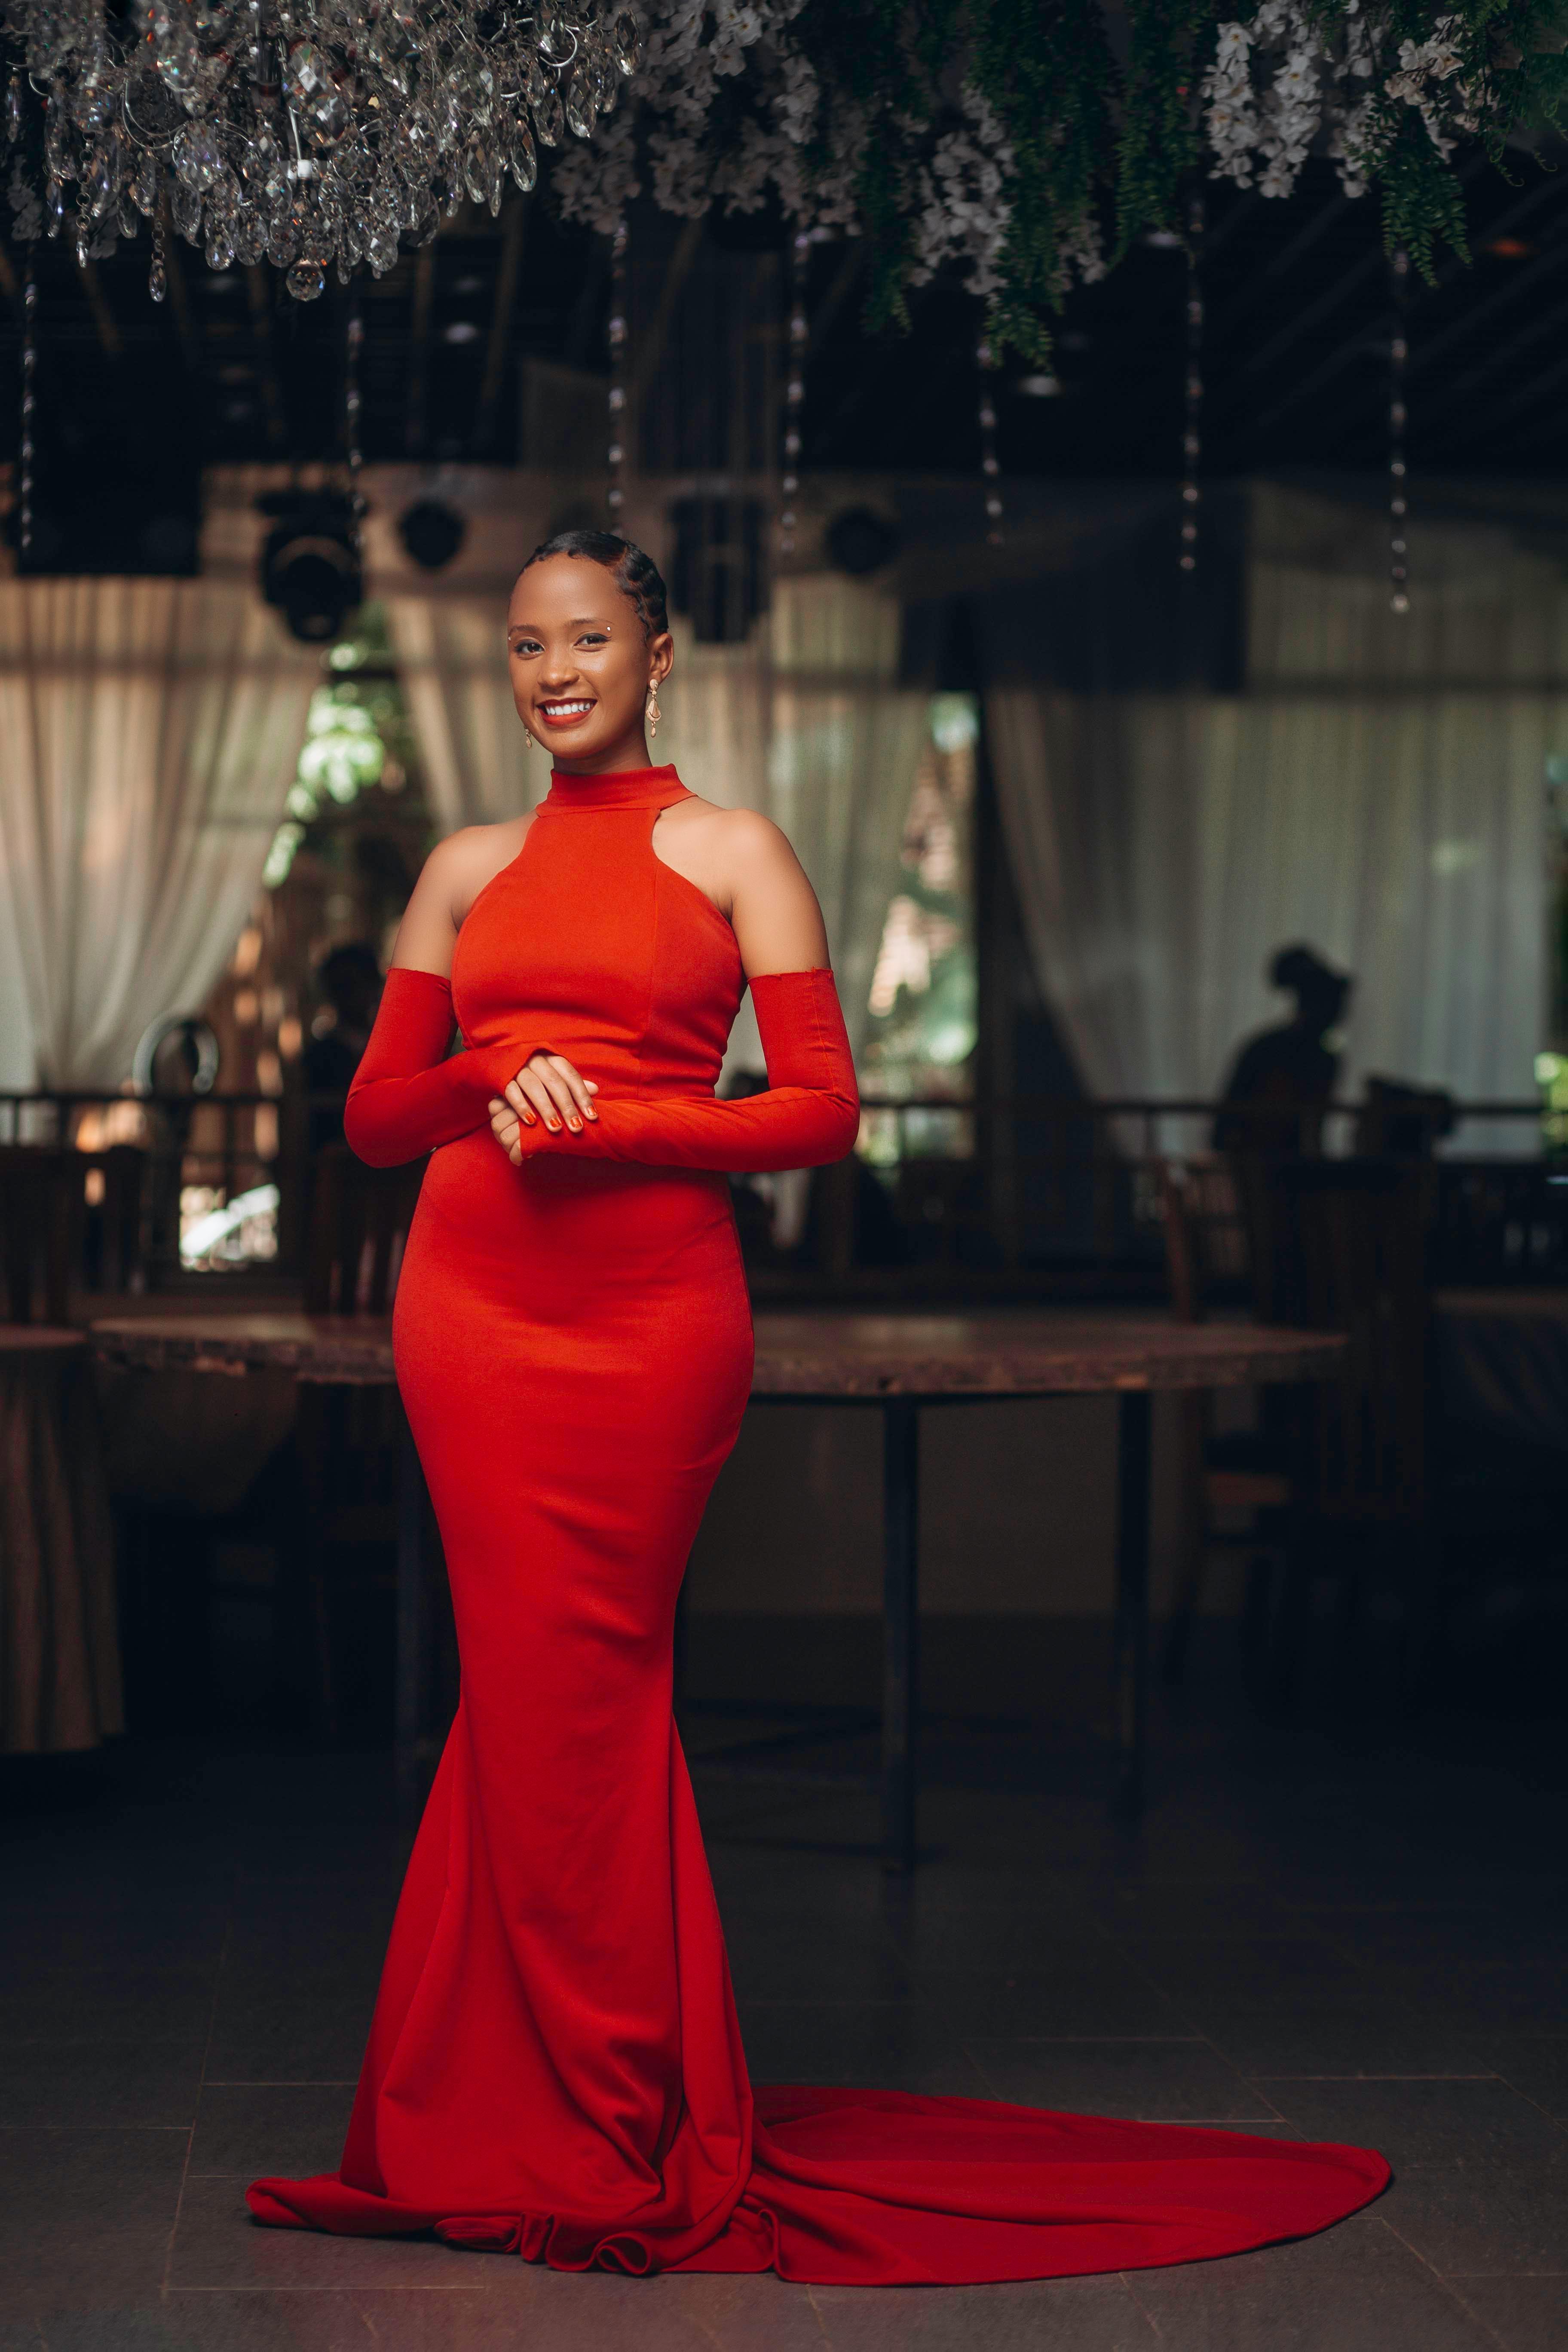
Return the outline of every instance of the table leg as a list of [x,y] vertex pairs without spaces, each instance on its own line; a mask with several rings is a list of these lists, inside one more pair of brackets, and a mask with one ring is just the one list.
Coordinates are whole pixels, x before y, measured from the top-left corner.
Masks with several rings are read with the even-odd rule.
[[1120,1765],[1111,1809],[1121,1818],[1136,1821],[1142,1814],[1145,1795],[1150,1633],[1149,1609],[1152,1421],[1151,1394],[1146,1391],[1124,1391],[1119,1399],[1117,1571],[1113,1667]]
[[424,1528],[426,1496],[425,1479],[412,1433],[405,1418],[402,1424],[398,1468],[395,1698],[395,1779],[398,1803],[408,1809],[416,1805],[423,1795],[418,1748],[425,1714],[426,1675],[426,1601],[424,1566]]
[[884,1676],[882,1726],[882,1858],[885,1870],[899,1873],[911,1872],[916,1859],[918,1690],[918,1404],[898,1398],[883,1404],[884,1496]]

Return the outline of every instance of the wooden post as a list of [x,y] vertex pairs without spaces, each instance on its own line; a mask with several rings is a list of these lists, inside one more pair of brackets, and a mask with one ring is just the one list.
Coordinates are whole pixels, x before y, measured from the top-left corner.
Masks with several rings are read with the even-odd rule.
[[1113,1670],[1120,1763],[1112,1809],[1123,1819],[1135,1822],[1142,1814],[1145,1795],[1150,1633],[1149,1611],[1152,1415],[1148,1390],[1122,1391],[1119,1400],[1117,1570]]
[[883,1402],[884,1475],[884,1675],[882,1736],[883,1868],[905,1874],[914,1868],[917,1846],[918,1635],[918,1403],[898,1397]]

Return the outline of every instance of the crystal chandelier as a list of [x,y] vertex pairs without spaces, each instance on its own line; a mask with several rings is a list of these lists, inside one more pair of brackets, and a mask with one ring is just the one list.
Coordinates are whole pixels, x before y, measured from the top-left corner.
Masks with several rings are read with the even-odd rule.
[[5,16],[12,67],[4,106],[16,236],[58,236],[73,202],[79,258],[108,253],[115,238],[135,236],[142,216],[155,224],[151,292],[163,296],[163,225],[165,215],[216,270],[271,260],[300,301],[319,297],[331,265],[345,284],[362,262],[378,278],[395,265],[401,246],[425,245],[467,195],[498,214],[508,173],[524,193],[537,179],[537,143],[555,148],[567,132],[586,141],[637,66],[637,27],[630,12],[593,0],[541,0],[530,15],[490,0],[13,0]]

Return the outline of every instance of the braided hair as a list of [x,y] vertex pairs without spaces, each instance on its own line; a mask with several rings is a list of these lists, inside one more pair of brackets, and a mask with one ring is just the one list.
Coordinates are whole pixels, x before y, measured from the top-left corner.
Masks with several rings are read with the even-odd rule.
[[653,560],[638,546],[616,533],[590,529],[562,530],[537,547],[521,568],[523,572],[547,558],[566,556],[591,561],[610,571],[620,591],[633,603],[647,640],[668,630],[667,590],[664,580]]

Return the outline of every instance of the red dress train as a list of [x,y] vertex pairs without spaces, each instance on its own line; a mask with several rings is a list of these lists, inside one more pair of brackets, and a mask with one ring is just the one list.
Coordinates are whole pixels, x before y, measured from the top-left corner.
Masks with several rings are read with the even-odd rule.
[[[395,973],[348,1120],[355,1147],[380,1160],[436,1145],[405,1255],[395,1315],[398,1376],[442,1530],[462,1657],[462,1696],[418,1834],[395,1925],[342,2160],[334,2175],[255,2182],[248,2201],[260,2221],[358,2234],[425,2232],[564,2267],[776,2272],[796,2281],[876,2284],[998,2281],[1180,2263],[1316,2231],[1368,2201],[1389,2176],[1369,2151],[876,2091],[749,2085],[715,1902],[670,1704],[673,1611],[690,1542],[748,1399],[752,1335],[723,1169],[836,1157],[853,1137],[854,1089],[830,978],[790,974],[755,988],[771,1088],[746,1103],[715,1104],[710,1089],[744,982],[732,932],[704,896],[653,854],[654,821],[684,790],[666,769],[556,780],[519,857],[481,893],[460,932],[450,992],[469,1051],[443,1063],[450,1011],[442,982]],[[515,1170],[489,1134],[486,1098],[539,1046],[561,1051],[602,1087],[599,1129],[552,1140]]]

